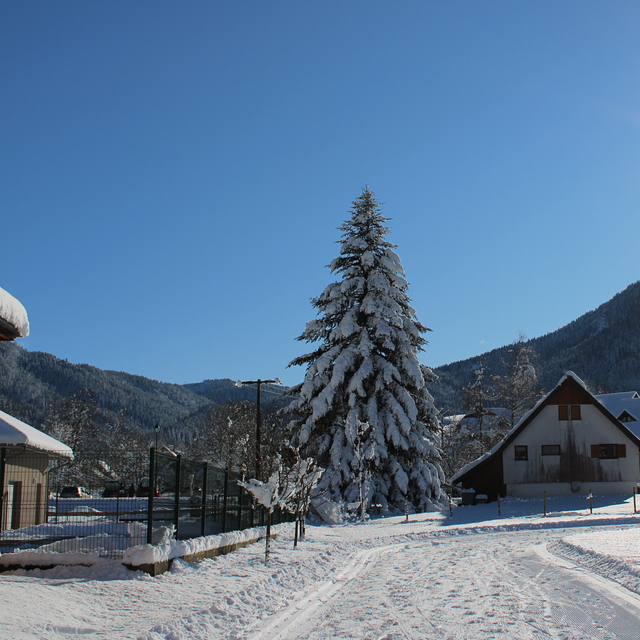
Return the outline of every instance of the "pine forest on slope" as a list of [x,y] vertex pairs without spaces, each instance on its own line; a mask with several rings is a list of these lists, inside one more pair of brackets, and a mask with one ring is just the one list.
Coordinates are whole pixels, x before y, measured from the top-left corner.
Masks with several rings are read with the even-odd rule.
[[[99,408],[105,425],[120,411],[143,430],[150,431],[155,424],[177,425],[208,411],[214,404],[240,400],[255,401],[255,388],[237,387],[228,379],[208,380],[198,383],[183,385],[165,383],[126,373],[102,370],[86,364],[73,364],[43,352],[30,352],[14,343],[4,342],[0,344],[0,408],[34,426],[40,426],[48,408],[61,399],[74,395],[87,395]],[[541,386],[549,390],[568,369],[581,377],[595,393],[600,393],[640,389],[640,282],[636,282],[605,303],[558,330],[528,341],[539,354],[538,371]],[[487,373],[498,372],[506,352],[506,346],[475,357],[433,369],[440,379],[427,385],[438,409],[453,413],[462,410],[461,389],[471,380],[473,369],[483,358]],[[264,385],[263,390],[263,404],[283,403],[282,390]],[[428,365],[428,347],[422,358]]]

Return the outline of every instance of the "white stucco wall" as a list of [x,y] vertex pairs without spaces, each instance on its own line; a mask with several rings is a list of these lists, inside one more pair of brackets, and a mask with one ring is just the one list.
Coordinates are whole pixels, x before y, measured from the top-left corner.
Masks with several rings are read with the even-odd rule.
[[[539,496],[545,491],[550,495],[565,495],[573,492],[587,494],[591,491],[598,494],[610,494],[629,493],[640,479],[640,458],[637,445],[605,417],[594,405],[581,405],[581,420],[558,421],[558,405],[547,405],[533,420],[503,451],[504,478],[508,495],[524,497]],[[626,444],[626,457],[610,459],[591,459],[591,444]],[[515,461],[515,446],[527,445],[528,461]],[[542,445],[560,445],[561,455],[541,455]]]

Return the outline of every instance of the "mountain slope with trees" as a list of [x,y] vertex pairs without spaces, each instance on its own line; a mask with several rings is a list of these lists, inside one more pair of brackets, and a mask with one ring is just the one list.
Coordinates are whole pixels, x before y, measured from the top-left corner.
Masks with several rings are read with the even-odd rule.
[[133,423],[144,430],[151,430],[157,424],[165,425],[177,423],[187,417],[207,410],[214,404],[213,400],[194,393],[182,385],[165,383],[126,373],[104,370],[85,364],[74,364],[43,352],[30,352],[13,343],[0,343],[0,408],[34,426],[39,427],[49,409],[64,398],[81,397],[99,409],[97,420],[106,423],[119,414],[123,414]]
[[[38,428],[49,411],[64,399],[79,395],[88,398],[99,410],[96,419],[100,425],[121,423],[125,417],[143,432],[151,433],[155,424],[173,428],[177,437],[193,429],[188,424],[195,423],[217,404],[241,401],[255,402],[255,388],[238,387],[229,379],[211,380],[185,385],[165,383],[121,372],[107,371],[85,364],[73,364],[45,352],[30,352],[14,342],[0,342],[0,408]],[[538,385],[546,390],[552,388],[567,370],[572,370],[583,379],[595,393],[640,389],[640,282],[636,282],[608,301],[558,330],[525,342],[539,355],[536,365]],[[437,407],[447,413],[459,413],[465,410],[461,390],[469,385],[481,361],[487,378],[502,373],[502,361],[507,360],[510,344],[477,357],[452,363],[433,370],[439,378],[429,383],[429,390]],[[265,406],[278,399],[279,388],[271,395],[266,385],[262,394]]]
[[[605,393],[630,390],[640,390],[640,281],[632,284],[596,309],[585,314],[563,327],[546,335],[526,341],[526,345],[532,348],[539,358],[536,366],[538,383],[543,389],[550,390],[567,370],[574,371],[589,387],[594,393]],[[459,392],[472,380],[474,370],[482,363],[488,375],[499,375],[502,371],[502,361],[508,358],[509,344],[476,357],[456,362],[434,369],[439,379],[429,387],[438,405],[452,414],[463,410],[463,400]]]

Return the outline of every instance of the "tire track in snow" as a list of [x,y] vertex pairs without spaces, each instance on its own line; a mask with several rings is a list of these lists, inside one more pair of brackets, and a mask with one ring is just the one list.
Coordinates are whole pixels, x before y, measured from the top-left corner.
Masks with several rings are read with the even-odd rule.
[[365,574],[382,555],[393,552],[406,546],[406,543],[400,543],[364,550],[356,553],[343,569],[339,571],[330,579],[322,583],[307,595],[291,604],[286,610],[271,621],[260,631],[250,636],[248,640],[282,640],[287,637],[287,632],[295,630],[299,633],[316,610],[325,604],[351,581]]

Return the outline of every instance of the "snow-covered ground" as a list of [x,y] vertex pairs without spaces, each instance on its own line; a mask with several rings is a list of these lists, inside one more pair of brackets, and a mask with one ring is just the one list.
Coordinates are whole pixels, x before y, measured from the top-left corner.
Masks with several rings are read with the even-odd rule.
[[50,570],[0,574],[0,638],[56,640],[67,638],[166,640],[222,638],[264,640],[304,638],[441,639],[500,638],[537,639],[640,638],[640,513],[634,516],[631,499],[595,498],[593,515],[584,497],[549,500],[549,516],[541,516],[542,504],[536,501],[504,501],[500,517],[495,504],[456,508],[453,513],[432,513],[373,520],[363,524],[307,527],[307,539],[292,549],[292,525],[281,525],[269,567],[263,564],[263,543],[249,546],[226,556],[191,564],[176,560],[170,572],[156,578],[128,571],[116,562],[104,560],[91,567],[61,567]]

